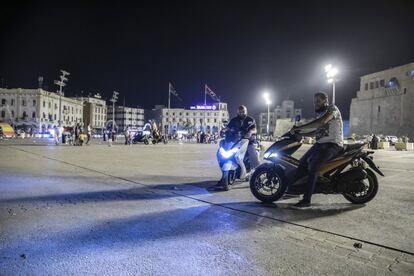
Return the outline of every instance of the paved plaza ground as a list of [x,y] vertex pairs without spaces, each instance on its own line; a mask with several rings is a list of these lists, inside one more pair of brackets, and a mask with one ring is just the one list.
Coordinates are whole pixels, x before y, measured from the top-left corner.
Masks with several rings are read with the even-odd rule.
[[[274,204],[265,205],[258,202],[251,194],[247,183],[241,183],[228,192],[214,192],[206,190],[221,176],[215,158],[217,145],[181,144],[174,142],[168,144],[126,146],[119,144],[109,147],[98,140],[85,147],[54,146],[51,141],[26,140],[0,141],[0,275],[65,275],[69,274],[130,275],[414,275],[414,152],[376,151],[373,159],[387,176],[379,178],[380,188],[376,198],[365,205],[353,205],[339,195],[315,195],[313,208],[304,210],[297,210],[290,208],[299,198],[284,199]],[[305,146],[296,155],[301,155],[309,147]]]

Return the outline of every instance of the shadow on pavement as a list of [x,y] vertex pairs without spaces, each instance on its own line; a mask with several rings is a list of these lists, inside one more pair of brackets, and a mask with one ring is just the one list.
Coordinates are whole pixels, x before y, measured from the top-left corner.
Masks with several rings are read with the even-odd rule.
[[259,202],[236,202],[221,204],[225,207],[232,209],[240,210],[266,217],[292,222],[303,221],[318,218],[339,215],[343,213],[359,209],[366,206],[362,204],[341,203],[313,204],[310,208],[302,209],[296,209],[292,208],[294,203],[280,203],[266,204]]
[[[92,223],[86,217],[85,221],[73,220],[65,221],[63,225],[68,231],[50,231],[46,238],[40,229],[26,229],[29,234],[22,239],[9,240],[0,251],[0,255],[4,258],[14,258],[24,253],[31,265],[35,262],[43,263],[51,260],[49,256],[59,257],[59,255],[65,256],[74,254],[87,255],[103,251],[110,251],[127,247],[148,247],[153,248],[159,240],[178,240],[186,245],[190,240],[194,240],[190,243],[194,244],[196,239],[225,234],[231,235],[235,231],[257,227],[257,222],[250,220],[246,220],[236,216],[229,215],[229,212],[224,212],[215,206],[204,205],[188,208],[181,208],[152,212],[120,218],[114,218],[116,214],[104,220],[96,220]],[[48,229],[55,227],[51,224]],[[63,227],[61,221],[59,228]]]
[[137,187],[126,189],[81,192],[77,193],[64,193],[39,196],[22,197],[7,199],[1,199],[0,204],[13,203],[33,203],[37,202],[52,203],[65,203],[70,204],[94,202],[119,201],[150,200],[155,200],[165,198],[177,197],[181,195],[174,193],[175,192],[185,190],[187,195],[207,194],[207,192],[201,189],[186,189],[188,186],[205,185],[203,181],[199,183],[188,183],[176,185],[166,184],[142,187]]
[[[67,221],[67,231],[52,232],[45,237],[41,230],[35,231],[28,229],[31,234],[22,239],[9,241],[0,251],[0,255],[4,258],[12,258],[24,253],[30,263],[43,263],[48,260],[50,256],[59,257],[59,255],[66,256],[74,253],[83,255],[94,254],[94,252],[109,251],[135,246],[152,248],[159,240],[166,241],[173,241],[177,240],[181,243],[187,244],[190,239],[194,241],[189,244],[195,244],[194,240],[204,239],[208,237],[214,240],[214,236],[232,235],[235,233],[244,232],[248,229],[256,229],[261,218],[251,219],[247,216],[233,215],[234,209],[239,209],[243,206],[259,205],[251,202],[242,202],[238,203],[222,204],[232,210],[223,211],[222,207],[207,205],[184,208],[180,208],[147,213],[121,218],[113,218],[116,214],[97,223],[73,221]],[[342,211],[349,211],[359,207],[339,204],[332,209],[322,211],[318,210],[307,210],[296,214],[293,220],[302,220],[338,214],[340,207]],[[271,206],[271,210],[284,212],[289,211],[281,206]],[[284,227],[280,222],[275,222],[274,227]],[[131,199],[137,199],[134,195]],[[265,215],[269,216],[268,211]]]

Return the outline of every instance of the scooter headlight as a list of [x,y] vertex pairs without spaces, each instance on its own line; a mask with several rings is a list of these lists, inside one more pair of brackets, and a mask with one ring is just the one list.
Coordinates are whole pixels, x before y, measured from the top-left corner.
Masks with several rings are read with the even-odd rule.
[[263,157],[266,159],[272,158],[276,158],[278,157],[278,153],[274,152],[266,152]]
[[219,151],[221,156],[226,159],[230,158],[231,157],[236,153],[237,153],[239,149],[237,148],[233,148],[227,151],[224,148],[220,147]]

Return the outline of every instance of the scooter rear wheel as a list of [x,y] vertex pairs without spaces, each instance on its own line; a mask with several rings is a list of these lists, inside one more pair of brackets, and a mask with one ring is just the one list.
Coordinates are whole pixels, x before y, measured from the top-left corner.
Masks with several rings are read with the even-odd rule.
[[265,203],[271,203],[281,198],[284,194],[288,185],[282,170],[276,168],[262,167],[258,166],[250,179],[250,189],[253,195],[259,200]]
[[361,189],[357,191],[349,192],[344,192],[343,195],[346,199],[352,203],[357,204],[364,204],[372,200],[376,195],[378,191],[378,181],[376,176],[374,172],[373,173],[370,169],[366,169],[367,175],[367,177],[359,183],[361,185]]

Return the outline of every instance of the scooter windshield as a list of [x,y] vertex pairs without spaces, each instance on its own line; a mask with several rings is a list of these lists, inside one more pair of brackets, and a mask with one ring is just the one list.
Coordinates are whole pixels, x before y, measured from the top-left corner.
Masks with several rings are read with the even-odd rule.
[[225,140],[226,144],[231,144],[231,147],[241,141],[243,137],[243,134],[239,131],[234,131],[230,130],[226,132],[224,142]]

